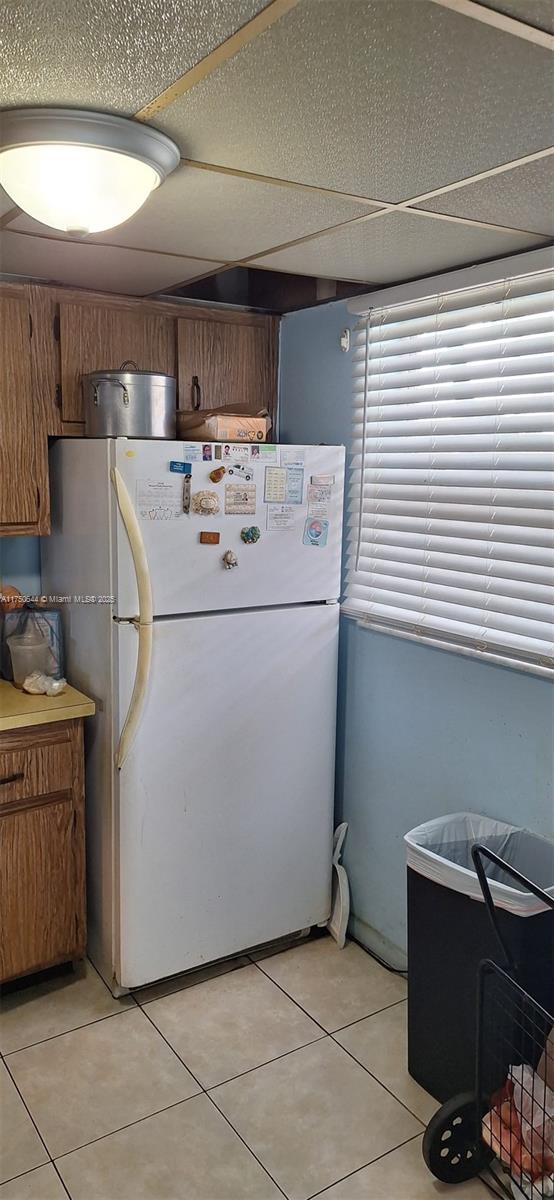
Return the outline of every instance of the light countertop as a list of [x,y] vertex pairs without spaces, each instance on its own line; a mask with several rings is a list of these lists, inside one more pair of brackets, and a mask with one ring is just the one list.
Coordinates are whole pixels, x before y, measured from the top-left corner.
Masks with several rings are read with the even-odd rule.
[[31,695],[23,692],[8,681],[0,680],[0,732],[13,729],[69,720],[93,715],[95,711],[95,703],[86,696],[69,685],[60,696]]

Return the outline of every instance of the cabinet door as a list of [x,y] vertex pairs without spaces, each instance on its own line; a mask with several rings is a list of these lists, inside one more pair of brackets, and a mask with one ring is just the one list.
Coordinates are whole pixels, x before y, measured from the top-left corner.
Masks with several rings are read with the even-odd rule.
[[31,375],[30,331],[29,307],[26,298],[1,294],[0,299],[0,534],[48,532],[47,516],[42,519],[47,497],[46,476],[47,441],[36,421]]
[[270,317],[260,323],[244,324],[206,320],[180,319],[178,323],[178,357],[179,407],[183,409],[246,405],[253,411],[265,408],[274,413],[276,394],[276,378],[274,344],[274,323]]
[[76,304],[60,301],[61,380],[63,421],[81,422],[85,420],[81,383],[82,375],[99,370],[116,370],[127,360],[135,361],[139,369],[157,371],[171,375],[175,375],[175,324],[172,318],[118,307],[114,305]]
[[0,816],[0,893],[2,897],[2,934],[0,942],[0,978],[7,979],[75,956],[78,918],[75,901],[75,821],[72,801],[69,793],[67,797],[23,810],[8,812]]

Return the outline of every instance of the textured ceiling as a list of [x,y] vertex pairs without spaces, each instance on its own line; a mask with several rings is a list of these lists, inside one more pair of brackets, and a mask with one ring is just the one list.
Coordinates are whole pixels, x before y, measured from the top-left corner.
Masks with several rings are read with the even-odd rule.
[[[193,168],[183,165],[170,176],[165,185],[156,190],[136,216],[120,227],[89,240],[197,256],[238,260],[279,244],[355,218],[374,210],[371,205],[315,191],[273,185]],[[11,227],[22,231],[48,233],[47,228],[21,216]]]
[[387,284],[401,278],[414,277],[477,260],[502,256],[512,250],[522,250],[537,245],[537,239],[524,234],[510,237],[496,231],[408,214],[389,213],[377,219],[346,226],[335,233],[314,238],[301,244],[257,259],[255,265],[270,269],[297,272],[308,275],[336,277],[340,266],[343,278],[357,281],[374,280]]
[[143,295],[194,278],[216,268],[217,264],[173,256],[135,252],[125,249],[26,236],[5,229],[0,234],[0,259],[3,272],[36,278],[46,282],[60,283],[125,294]]
[[554,156],[550,156],[452,191],[422,204],[422,208],[433,211],[528,230],[554,237]]
[[[135,114],[152,100],[152,123],[174,135],[190,164],[184,163],[127,224],[82,242],[62,237],[16,211],[0,190],[0,270],[87,287],[140,294],[164,289],[238,262],[303,274],[385,284],[542,245],[553,235],[554,158],[543,157],[551,138],[554,83],[552,49],[503,30],[428,0],[117,0],[6,0],[0,32],[0,107],[18,104],[67,104]],[[551,0],[487,0],[486,5],[544,30],[553,28]],[[238,29],[240,45],[220,47]],[[264,33],[251,20],[264,9]],[[202,60],[202,73],[188,74]],[[485,9],[472,5],[475,18]]]
[[550,145],[552,129],[552,60],[549,51],[423,0],[344,0],[305,0],[218,70],[166,110],[157,121],[193,158],[353,193],[383,201],[401,201]]
[[111,110],[132,115],[259,11],[267,0],[8,0],[4,0],[0,33],[0,107],[23,105],[70,105]]

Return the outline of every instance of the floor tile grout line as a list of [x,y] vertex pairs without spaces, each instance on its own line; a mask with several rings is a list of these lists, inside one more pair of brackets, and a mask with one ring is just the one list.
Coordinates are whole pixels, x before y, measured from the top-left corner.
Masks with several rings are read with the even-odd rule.
[[102,1023],[111,1019],[121,1017],[136,1010],[141,1011],[141,1007],[135,1004],[134,1009],[132,1006],[119,1012],[107,1014],[106,1015],[62,1031],[21,1047],[4,1053],[4,1062],[15,1055],[66,1036],[97,1024]]
[[[54,1156],[49,1149],[45,1140],[40,1131],[36,1122],[7,1064],[6,1065],[13,1083],[25,1106],[49,1157],[49,1159],[52,1163],[93,1143],[120,1131],[122,1129],[127,1128],[157,1114],[193,1098],[197,1095],[205,1092],[205,1090],[177,1053],[147,1014],[136,1004],[136,1009],[144,1015],[156,1032],[168,1046],[174,1055],[187,1071],[197,1085],[200,1091],[193,1094],[193,1096],[184,1097],[170,1105],[164,1107],[117,1128],[90,1140],[90,1141],[73,1148],[61,1155]],[[44,1040],[51,1041],[58,1037],[67,1036],[63,1034],[59,1034],[52,1038]],[[126,1013],[119,1013],[112,1016],[122,1016]],[[127,1010],[127,1012],[135,1011],[131,1008]],[[107,1020],[111,1018],[107,1017],[100,1020]],[[101,1021],[97,1021],[90,1024],[97,1024]],[[19,1051],[14,1051],[13,1054],[20,1053]],[[67,1033],[78,1032],[72,1030]],[[34,1045],[39,1045],[44,1043],[37,1043]]]
[[57,1166],[55,1161],[53,1159],[52,1165],[61,1184],[66,1194],[69,1198],[69,1200],[73,1200],[70,1192]]
[[148,1019],[163,1039],[170,1047],[177,1058],[198,1084],[201,1088],[202,1094],[206,1096],[211,1102],[217,1111],[223,1118],[239,1139],[242,1142],[249,1153],[253,1157],[283,1195],[285,1195],[276,1180],[275,1181],[258,1157],[240,1134],[234,1127],[231,1122],[219,1108],[207,1090],[202,1086],[197,1078],[189,1068],[181,1056],[170,1044],[149,1016],[145,1013]]
[[424,1132],[426,1127],[427,1122],[423,1121],[410,1109],[408,1105],[391,1091],[390,1087],[381,1080],[361,1062],[357,1059],[353,1053],[344,1046],[331,1034],[330,1036],[337,1046],[341,1049],[376,1082],[422,1126],[422,1132]]
[[356,1019],[343,1026],[340,1026],[330,1032],[330,1036],[333,1036],[363,1022],[390,1010],[391,1009],[407,1003],[407,996],[400,1000],[392,1002],[391,1004],[385,1005],[381,1008]]
[[[5,1067],[17,1093],[32,1123],[48,1157],[48,1161],[54,1161],[44,1138],[41,1133],[36,1121],[12,1073],[7,1062],[5,1062]],[[47,1164],[38,1164],[42,1166]]]
[[382,1008],[367,1014],[333,1030],[328,1030],[305,1008],[279,983],[266,971],[257,962],[253,964],[272,982],[311,1020],[322,1029],[326,1036],[330,1036],[352,1025],[356,1024],[390,1008],[394,1007],[398,1004],[406,1002],[407,996],[398,1001],[393,1001],[390,1005],[386,1005]]
[[188,1066],[182,1057],[175,1048],[171,1044],[165,1034],[161,1031],[147,1012],[143,1009],[141,1009],[144,1015],[156,1032],[170,1049],[174,1055],[189,1074],[202,1092],[206,1091],[202,1083],[194,1073]]
[[0,1184],[0,1193],[3,1186],[31,1175],[41,1170],[45,1167],[54,1166],[54,1161],[50,1157],[47,1162],[45,1162],[9,1177],[8,1179],[3,1179]]
[[330,1031],[329,1031],[315,1018],[296,1000],[286,991],[284,987],[269,975],[258,963],[253,963],[263,975],[268,979],[294,1004],[315,1024],[321,1029],[326,1036],[329,1036]]
[[201,1092],[195,1092],[192,1096],[184,1097],[150,1113],[148,1113],[112,1130],[102,1134],[51,1158],[51,1162],[55,1165],[64,1159],[85,1149],[92,1145],[105,1140],[127,1129],[144,1122],[154,1117],[197,1098],[200,1094],[204,1094],[203,1088]]
[[214,1107],[217,1113],[224,1119],[231,1129],[264,1172],[285,1198],[285,1200],[289,1200],[289,1198],[275,1178],[271,1174],[252,1148],[248,1144],[244,1138],[236,1128],[226,1114],[220,1109],[215,1100],[208,1091],[204,1093]]
[[352,1178],[369,1167],[395,1153],[400,1149],[422,1137],[422,1133],[418,1133],[401,1142],[396,1146],[377,1156],[373,1159],[359,1167],[315,1193],[310,1194],[307,1200],[316,1200],[316,1197],[324,1196],[327,1191],[350,1178]]
[[204,1088],[207,1094],[217,1089],[253,1073],[255,1071],[279,1061],[310,1046],[314,1045],[330,1037],[328,1034],[323,1034],[291,1049],[283,1052],[252,1067],[246,1069],[233,1076],[211,1085]]

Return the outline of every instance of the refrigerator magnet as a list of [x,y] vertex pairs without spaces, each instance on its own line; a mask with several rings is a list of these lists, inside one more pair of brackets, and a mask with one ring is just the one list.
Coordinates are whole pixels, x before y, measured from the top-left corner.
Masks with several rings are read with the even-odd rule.
[[170,472],[186,475],[190,475],[192,472],[192,468],[190,463],[178,460],[170,460],[169,467]]
[[191,500],[191,507],[193,513],[201,515],[214,515],[220,512],[220,507],[218,495],[213,491],[202,490],[193,494]]
[[256,511],[256,484],[244,484],[226,483],[225,488],[225,513],[228,515],[255,515]]
[[225,466],[222,465],[212,470],[209,474],[209,478],[212,483],[216,484],[220,482],[223,478],[225,476],[226,470]]
[[327,544],[329,521],[317,518],[312,518],[308,517],[305,522],[303,540],[303,545],[318,546],[322,547]]
[[240,536],[243,542],[248,545],[251,544],[255,544],[259,541],[261,534],[259,527],[255,526],[243,527],[241,530]]
[[204,545],[218,545],[220,541],[220,533],[215,531],[201,531],[199,534],[199,542]]

